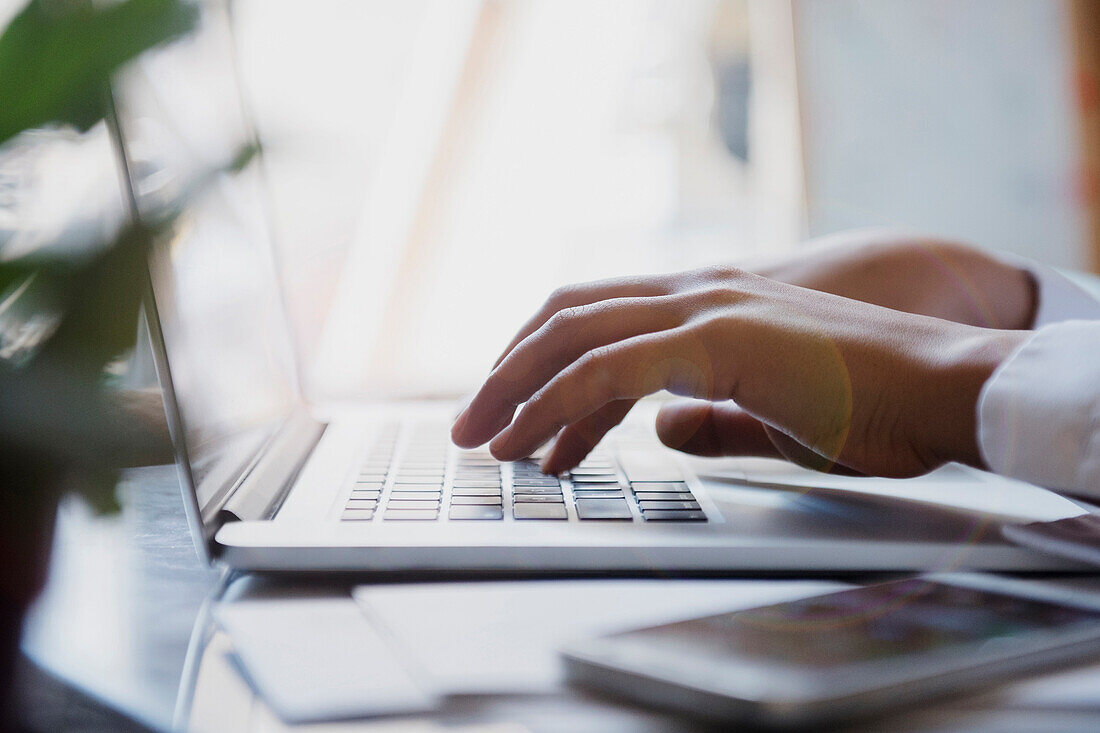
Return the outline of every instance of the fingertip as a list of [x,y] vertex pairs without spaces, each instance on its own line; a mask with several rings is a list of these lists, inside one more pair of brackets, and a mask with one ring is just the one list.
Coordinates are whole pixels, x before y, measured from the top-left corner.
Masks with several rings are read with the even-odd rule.
[[451,440],[458,446],[464,448],[474,447],[465,444],[464,430],[467,419],[468,408],[460,413],[451,426],[450,433]]
[[683,401],[665,404],[658,413],[655,426],[659,440],[668,447],[679,450],[689,450],[691,440],[695,437],[710,415],[713,407],[710,403],[702,402]]
[[561,465],[554,459],[547,455],[540,463],[540,469],[543,474],[552,476],[556,476],[570,469],[573,466]]
[[469,450],[477,448],[485,443],[457,438],[456,438],[452,432],[452,437],[451,439],[455,446],[463,450]]
[[560,433],[557,439],[547,452],[540,464],[540,468],[544,474],[556,475],[574,468],[587,453],[587,450],[580,451],[579,456],[577,450],[569,444],[568,429]]
[[488,449],[491,455],[499,461],[505,462],[515,460],[508,450],[508,444],[512,430],[510,426],[499,433],[489,442]]

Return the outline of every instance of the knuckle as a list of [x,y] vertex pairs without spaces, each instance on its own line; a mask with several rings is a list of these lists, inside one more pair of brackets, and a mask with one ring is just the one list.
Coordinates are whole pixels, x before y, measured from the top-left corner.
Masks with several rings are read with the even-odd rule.
[[575,296],[578,291],[578,286],[571,284],[567,284],[558,287],[551,293],[546,302],[546,306],[559,311],[563,304],[568,302]]
[[501,367],[497,367],[486,377],[481,391],[484,393],[498,395],[502,393],[510,383],[510,382],[503,377],[504,371]]
[[555,334],[573,330],[584,320],[595,313],[597,309],[594,305],[580,305],[564,308],[557,311],[547,320],[543,327],[544,334]]
[[696,295],[704,305],[713,306],[721,306],[734,304],[741,298],[741,294],[737,291],[725,285],[715,285],[711,284],[696,292]]
[[578,370],[582,375],[591,376],[604,370],[608,361],[613,353],[612,347],[604,345],[595,348],[589,351],[579,359],[577,364]]
[[560,331],[565,325],[572,318],[571,309],[565,309],[554,312],[541,328],[546,333],[552,333]]
[[620,352],[616,345],[600,346],[589,352],[580,366],[580,374],[586,393],[592,401],[602,404],[616,398],[615,381],[623,375],[616,375],[616,358]]
[[600,346],[586,353],[574,363],[573,375],[579,383],[583,385],[586,391],[590,392],[595,388],[599,387],[608,381],[610,377],[610,361],[614,352],[611,346]]
[[697,320],[692,326],[691,331],[695,337],[707,342],[723,337],[736,329],[741,320],[735,313],[728,311],[709,313]]
[[746,275],[746,271],[741,268],[727,264],[718,264],[706,268],[706,279],[712,282],[720,282],[725,283],[734,282],[742,278]]

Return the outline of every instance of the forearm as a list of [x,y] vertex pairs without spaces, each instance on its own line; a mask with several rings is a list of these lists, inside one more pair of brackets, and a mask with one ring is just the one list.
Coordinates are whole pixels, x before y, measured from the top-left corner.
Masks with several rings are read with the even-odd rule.
[[811,244],[814,249],[806,256],[759,264],[748,268],[769,278],[906,312],[931,316],[966,324],[999,329],[1024,329],[1030,327],[1036,307],[1036,288],[1032,277],[1027,270],[1001,262],[976,249],[952,242],[908,236],[889,235],[882,232],[853,232],[827,238]]

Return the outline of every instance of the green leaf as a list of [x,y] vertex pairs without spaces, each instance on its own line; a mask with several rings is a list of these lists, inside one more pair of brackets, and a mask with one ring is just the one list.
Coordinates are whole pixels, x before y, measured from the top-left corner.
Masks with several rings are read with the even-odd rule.
[[100,374],[106,365],[133,346],[137,331],[138,311],[147,281],[147,256],[155,230],[139,225],[131,225],[122,231],[114,243],[79,272],[61,276],[68,281],[67,301],[63,319],[44,349],[52,357],[68,365],[72,372],[90,376]]
[[147,49],[188,32],[197,21],[197,10],[193,5],[176,0],[129,0],[99,7],[85,2],[48,2],[44,0],[31,0],[0,36],[0,144],[27,129],[54,123],[67,124],[85,131],[105,116],[106,88],[111,74],[120,66]]
[[118,513],[121,509],[118,499],[117,490],[120,475],[118,470],[86,470],[80,474],[76,488],[83,497],[92,511],[98,515],[113,515]]

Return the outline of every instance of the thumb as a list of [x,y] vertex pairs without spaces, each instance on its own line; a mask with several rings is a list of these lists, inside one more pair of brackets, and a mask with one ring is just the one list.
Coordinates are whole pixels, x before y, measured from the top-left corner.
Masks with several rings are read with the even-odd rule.
[[658,436],[665,445],[681,451],[702,456],[751,456],[785,458],[770,439],[763,423],[749,415],[730,401],[718,403],[698,400],[690,400],[666,404],[659,411],[656,422]]

